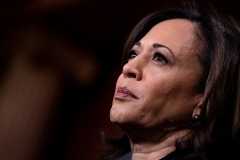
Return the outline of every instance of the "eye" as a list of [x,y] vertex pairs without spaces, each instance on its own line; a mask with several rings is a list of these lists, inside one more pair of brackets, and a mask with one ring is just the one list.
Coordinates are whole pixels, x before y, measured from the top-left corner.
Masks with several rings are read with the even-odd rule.
[[153,60],[155,61],[168,63],[168,61],[166,57],[162,54],[159,52],[155,52],[153,56]]
[[128,61],[135,58],[138,54],[137,53],[135,50],[131,50],[128,54],[127,59]]

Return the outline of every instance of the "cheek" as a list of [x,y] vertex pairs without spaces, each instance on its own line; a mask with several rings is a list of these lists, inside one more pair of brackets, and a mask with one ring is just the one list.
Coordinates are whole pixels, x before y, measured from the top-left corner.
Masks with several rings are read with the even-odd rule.
[[181,105],[180,102],[182,99],[184,90],[183,92],[182,88],[181,85],[180,85],[178,80],[174,78],[164,77],[166,78],[162,77],[164,76],[158,77],[155,76],[155,79],[153,79],[149,80],[145,88],[145,94],[144,98],[143,103],[147,105],[148,103],[149,107],[144,108],[147,110],[151,110],[149,111],[154,113],[158,112],[161,112],[166,110],[170,110],[176,106]]
[[144,98],[142,100],[142,105],[141,111],[147,113],[148,113],[149,116],[155,115],[161,113],[162,110],[165,105],[169,102],[171,89],[170,85],[165,81],[156,77],[153,79],[150,81],[149,81],[143,85],[145,89],[141,90],[145,92],[142,92]]
[[145,94],[149,96],[147,97],[153,100],[155,99],[156,100],[160,98],[162,99],[166,98],[170,95],[177,91],[178,90],[174,82],[172,82],[172,80],[168,78],[169,79],[166,79],[163,77],[160,78],[155,76],[155,77],[147,82],[145,87],[146,89]]
[[177,117],[183,117],[179,119],[184,119],[184,117],[191,117],[193,109],[197,104],[196,98],[199,94],[198,90],[197,92],[195,81],[191,80],[191,78],[187,79],[182,77],[169,78],[164,80],[163,76],[162,79],[157,79],[159,80],[154,83],[153,81],[148,83],[155,84],[157,85],[154,86],[150,85],[147,87],[148,91],[146,92],[151,93],[146,100],[145,104],[146,103],[151,103],[154,108],[153,112],[164,113],[161,115],[171,116],[172,118]]

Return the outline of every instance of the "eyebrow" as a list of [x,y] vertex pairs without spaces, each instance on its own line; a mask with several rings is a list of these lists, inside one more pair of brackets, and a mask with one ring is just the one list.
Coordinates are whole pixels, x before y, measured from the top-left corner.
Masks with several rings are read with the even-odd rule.
[[[175,59],[175,56],[170,48],[168,48],[168,47],[158,43],[154,43],[152,46],[154,47],[152,48],[158,48],[163,47],[169,50],[169,51],[173,56]],[[133,44],[136,45],[140,47],[141,46],[141,42],[137,42]]]

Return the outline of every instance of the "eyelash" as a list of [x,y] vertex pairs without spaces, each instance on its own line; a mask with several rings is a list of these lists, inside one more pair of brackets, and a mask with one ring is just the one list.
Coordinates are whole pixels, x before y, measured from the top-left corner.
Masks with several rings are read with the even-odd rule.
[[127,55],[127,61],[128,61],[135,58],[138,54],[137,53],[135,50],[131,50]]
[[[162,62],[163,61],[166,63],[168,63],[168,59],[161,53],[159,52],[155,52],[153,56],[153,60]],[[154,60],[157,58],[161,58],[161,60]]]
[[[161,62],[165,61],[163,62],[168,63],[168,59],[161,53],[159,52],[155,52],[153,56],[152,60]],[[127,57],[127,61],[128,61],[135,58],[138,54],[137,51],[133,50],[132,50],[128,53]],[[155,58],[159,58],[157,59]],[[160,61],[159,59],[160,58]]]

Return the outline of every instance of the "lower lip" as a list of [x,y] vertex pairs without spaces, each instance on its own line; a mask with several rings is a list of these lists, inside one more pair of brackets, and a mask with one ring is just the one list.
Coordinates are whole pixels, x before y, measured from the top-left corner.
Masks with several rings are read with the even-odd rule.
[[137,99],[135,97],[129,96],[131,95],[124,93],[118,92],[116,93],[115,93],[114,97],[117,99]]

